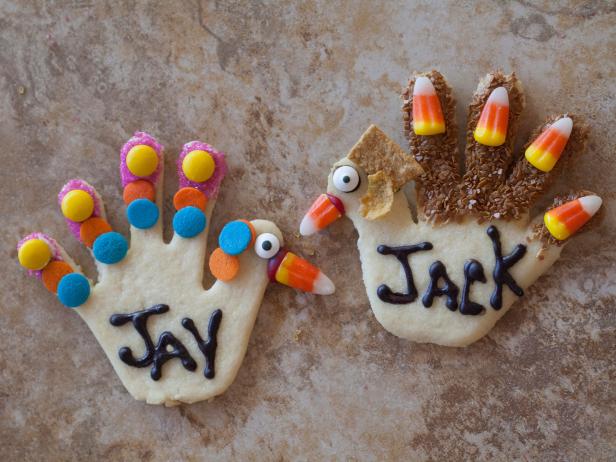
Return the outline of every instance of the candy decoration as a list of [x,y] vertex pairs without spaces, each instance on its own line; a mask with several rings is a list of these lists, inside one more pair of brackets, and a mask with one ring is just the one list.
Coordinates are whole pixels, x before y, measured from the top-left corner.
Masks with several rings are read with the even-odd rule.
[[204,193],[193,187],[184,187],[177,191],[173,198],[173,203],[176,210],[179,210],[185,207],[190,206],[196,207],[204,212],[207,204],[207,198]]
[[253,236],[251,229],[244,221],[234,221],[226,224],[223,228],[219,236],[219,245],[222,250],[229,255],[239,255],[249,246],[252,240]]
[[[204,193],[207,199],[211,200],[217,196],[222,181],[227,171],[224,153],[218,151],[209,144],[198,141],[192,141],[184,144],[177,161],[177,170],[180,188],[189,187],[193,187]],[[196,181],[188,177],[184,170],[184,160],[188,157],[187,168],[190,164],[190,158],[197,155],[188,156],[197,151],[202,151],[208,154],[214,162],[213,174],[204,182]]]
[[126,239],[121,234],[112,231],[101,235],[95,240],[92,248],[94,256],[98,262],[109,264],[114,264],[120,262],[125,256],[128,250],[128,245]]
[[133,226],[139,229],[149,229],[157,223],[159,216],[159,210],[155,203],[147,199],[136,199],[128,205],[126,212],[129,223]]
[[313,234],[318,231],[323,229],[339,218],[344,215],[345,211],[342,202],[334,196],[329,194],[323,194],[318,197],[304,217],[300,225],[300,235],[307,236]]
[[328,295],[334,293],[335,287],[332,281],[316,267],[297,255],[283,249],[273,258],[269,261],[268,268],[268,272],[270,279],[291,287],[301,290],[323,295]]
[[544,172],[548,172],[552,170],[559,159],[567,143],[572,130],[573,124],[572,118],[565,117],[556,121],[542,132],[528,147],[525,152],[526,159],[536,168]]
[[50,292],[55,293],[57,292],[57,287],[60,281],[64,276],[73,272],[72,268],[66,261],[55,260],[46,265],[41,274],[41,278],[44,285]]
[[474,138],[478,143],[488,146],[501,146],[505,141],[507,133],[509,113],[509,102],[507,90],[503,87],[496,87],[489,96],[480,116],[479,121],[474,132]]
[[126,157],[126,164],[130,172],[137,177],[147,177],[156,171],[159,162],[157,152],[149,145],[140,144],[135,146],[130,149]]
[[277,255],[281,249],[281,244],[279,238],[275,235],[271,233],[261,233],[256,239],[254,246],[254,251],[260,258],[265,259],[271,259],[277,256]]
[[[147,133],[143,132],[135,132],[133,136],[125,143],[121,149],[120,156],[120,169],[122,186],[125,187],[130,183],[142,179],[148,180],[155,188],[162,172],[163,162],[163,146],[153,137]],[[152,172],[146,175],[141,174],[151,171]],[[152,171],[152,164],[156,167]],[[129,153],[130,155],[130,168],[129,167]],[[155,153],[156,159],[151,155]],[[135,174],[131,169],[135,169]]]
[[52,251],[48,243],[41,239],[34,238],[26,241],[19,247],[18,254],[18,259],[21,265],[26,269],[34,271],[43,269],[48,264],[52,257]]
[[446,129],[440,101],[433,85],[429,78],[423,76],[417,78],[413,89],[413,129],[416,135],[433,135],[445,133]]
[[256,231],[254,227],[250,221],[243,219],[241,219],[237,221],[239,221],[246,224],[249,228],[251,232],[251,236],[252,236],[251,240],[249,244],[250,246],[254,244],[256,237]]
[[239,258],[236,256],[226,254],[221,248],[216,248],[212,253],[209,260],[209,265],[211,273],[219,280],[224,281],[231,281],[237,274],[240,267]]
[[175,233],[184,238],[191,238],[196,236],[204,230],[206,226],[206,215],[199,209],[192,206],[187,206],[178,211],[175,215],[172,222]]
[[188,179],[195,182],[205,182],[213,175],[216,166],[213,158],[208,152],[201,150],[195,150],[188,153],[182,161],[182,170]]
[[82,222],[91,216],[94,211],[94,201],[91,195],[86,191],[79,189],[75,189],[68,192],[63,198],[61,202],[61,209],[64,216],[68,219],[74,222]]
[[589,195],[573,200],[546,212],[544,216],[544,222],[546,227],[554,238],[560,240],[564,240],[571,236],[593,217],[602,205],[602,200],[599,196],[593,195]]
[[100,217],[91,217],[82,223],[80,229],[80,238],[83,244],[91,248],[96,238],[103,234],[112,231],[112,229],[108,222],[104,219]]
[[76,273],[71,273],[66,275],[62,278],[57,286],[57,296],[61,303],[68,307],[73,308],[77,307],[86,302],[90,294],[90,286],[88,281],[82,274]]
[[155,201],[155,190],[154,186],[150,181],[144,180],[136,180],[126,185],[123,192],[123,199],[125,204],[128,205],[133,201],[140,198],[147,199],[153,202]]

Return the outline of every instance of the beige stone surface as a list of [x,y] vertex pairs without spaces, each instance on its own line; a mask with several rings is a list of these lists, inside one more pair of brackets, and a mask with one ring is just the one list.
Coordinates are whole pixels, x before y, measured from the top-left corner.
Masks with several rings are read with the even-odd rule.
[[[0,215],[1,219],[0,384],[0,444],[3,460],[396,460],[614,460],[616,456],[615,404],[616,292],[615,210],[616,8],[612,1],[471,2],[187,1],[180,2],[8,1],[0,1]],[[412,70],[440,69],[457,92],[460,122],[479,78],[496,67],[516,71],[526,87],[528,104],[521,130],[526,134],[549,114],[572,110],[586,116],[593,128],[588,152],[552,191],[583,187],[595,190],[607,201],[601,222],[569,245],[557,265],[502,319],[487,337],[464,350],[413,344],[386,333],[373,318],[361,281],[355,231],[347,220],[319,236],[302,239],[295,236],[303,212],[325,187],[329,166],[348,151],[370,123],[376,123],[404,147],[399,93]],[[127,232],[117,167],[119,148],[134,130],[151,131],[167,148],[169,170],[183,143],[199,137],[227,153],[230,166],[214,216],[210,236],[216,236],[224,222],[237,217],[273,219],[286,234],[289,246],[317,262],[339,286],[335,296],[317,297],[272,284],[268,290],[237,379],[227,393],[211,402],[168,409],[134,401],[125,391],[86,325],[17,267],[15,244],[22,235],[39,228],[58,238],[93,276],[93,266],[86,251],[68,235],[54,198],[66,179],[79,176],[93,183],[106,200],[112,225]],[[176,189],[177,179],[171,174],[164,180],[168,193]],[[165,207],[167,225],[173,209],[168,195]]]

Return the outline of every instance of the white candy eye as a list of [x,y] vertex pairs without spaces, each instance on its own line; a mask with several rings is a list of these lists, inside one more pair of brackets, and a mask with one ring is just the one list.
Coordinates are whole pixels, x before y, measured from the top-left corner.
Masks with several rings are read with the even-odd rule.
[[258,236],[256,240],[254,249],[258,256],[264,259],[268,259],[273,257],[277,254],[280,249],[280,242],[278,238],[274,234],[270,233],[263,233]]
[[335,187],[339,190],[343,192],[350,192],[355,191],[358,187],[360,183],[360,178],[359,174],[353,167],[344,165],[339,167],[334,171],[333,176],[333,182]]

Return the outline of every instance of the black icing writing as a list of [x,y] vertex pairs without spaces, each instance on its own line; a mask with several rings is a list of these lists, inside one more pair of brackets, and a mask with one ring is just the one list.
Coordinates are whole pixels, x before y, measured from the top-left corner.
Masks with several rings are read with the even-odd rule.
[[[492,242],[495,256],[495,263],[493,271],[493,276],[495,287],[490,299],[490,304],[496,311],[502,307],[503,286],[506,285],[514,293],[519,296],[524,296],[523,290],[509,273],[510,268],[523,258],[526,253],[526,246],[518,243],[509,255],[503,256],[498,229],[494,226],[488,226],[487,233]],[[423,242],[418,244],[393,247],[385,245],[379,245],[377,251],[383,255],[393,255],[400,263],[403,269],[407,288],[406,293],[393,292],[387,284],[381,284],[377,289],[377,295],[384,302],[394,304],[406,304],[414,302],[418,295],[408,257],[415,252],[433,250],[433,245],[429,242]],[[446,296],[446,306],[454,312],[458,307],[459,288],[449,277],[445,265],[439,260],[433,262],[429,269],[430,282],[422,298],[422,302],[425,307],[431,307],[435,297]],[[476,315],[483,313],[485,309],[482,305],[470,300],[470,293],[471,285],[475,282],[487,283],[483,267],[477,260],[471,259],[464,264],[464,284],[459,308],[461,314]]]
[[504,284],[508,286],[511,291],[519,297],[524,296],[524,291],[511,276],[508,271],[513,265],[523,258],[526,253],[527,247],[521,244],[516,245],[511,253],[503,258],[502,253],[499,230],[494,226],[490,226],[487,230],[488,235],[492,241],[496,260],[493,272],[493,278],[496,285],[493,293],[490,299],[490,304],[495,310],[499,310],[502,306],[502,293]]
[[[152,366],[150,373],[152,379],[158,381],[162,375],[162,367],[168,361],[175,358],[180,359],[182,364],[185,369],[192,372],[196,370],[197,364],[181,341],[170,332],[166,331],[160,334],[157,344],[155,346],[147,328],[147,321],[150,316],[163,314],[169,311],[169,305],[159,304],[146,309],[126,314],[113,314],[110,318],[110,323],[114,326],[119,327],[130,322],[144,341],[145,349],[144,355],[136,359],[130,347],[121,347],[118,353],[120,359],[125,363],[131,366],[140,368]],[[208,330],[208,341],[203,341],[192,320],[188,318],[182,319],[182,325],[192,333],[206,359],[205,376],[210,379],[214,377],[214,364],[216,348],[216,335],[221,322],[222,314],[221,310],[216,310],[211,314]]]
[[486,279],[483,267],[480,262],[473,259],[466,261],[464,267],[464,283],[460,305],[460,313],[468,315],[477,315],[483,312],[485,308],[481,304],[471,301],[469,294],[472,283],[476,281],[486,283]]
[[404,304],[413,302],[418,296],[414,282],[411,268],[408,259],[409,255],[416,252],[430,250],[434,247],[430,242],[424,242],[414,245],[392,247],[384,245],[378,246],[377,251],[383,255],[394,255],[397,260],[401,263],[404,271],[407,286],[407,290],[406,294],[393,292],[390,287],[384,284],[380,285],[377,290],[378,297],[384,302],[394,304]]
[[208,340],[204,341],[197,329],[192,319],[188,318],[182,319],[182,326],[193,334],[200,350],[205,358],[204,376],[209,379],[214,378],[215,374],[215,363],[214,363],[217,346],[217,334],[222,318],[222,312],[219,308],[211,314],[208,326]]
[[[431,307],[433,303],[434,298],[440,296],[447,296],[446,306],[452,311],[456,311],[458,305],[457,300],[459,289],[457,285],[449,278],[445,265],[440,261],[436,261],[429,267],[430,282],[426,291],[422,298],[422,302],[425,307]],[[439,287],[439,281],[442,279],[444,283],[442,287]]]

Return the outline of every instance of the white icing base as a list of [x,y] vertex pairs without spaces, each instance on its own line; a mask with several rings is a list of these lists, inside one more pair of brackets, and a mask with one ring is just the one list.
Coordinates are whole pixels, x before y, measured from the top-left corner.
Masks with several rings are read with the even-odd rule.
[[[224,392],[233,381],[244,358],[248,341],[268,282],[267,261],[258,257],[250,248],[240,256],[240,271],[235,279],[227,283],[218,281],[206,292],[202,286],[207,230],[195,238],[187,240],[175,235],[170,244],[164,244],[160,236],[160,221],[155,227],[146,231],[131,229],[132,235],[130,249],[124,260],[115,265],[98,265],[100,281],[93,289],[89,300],[77,310],[96,336],[124,385],[134,398],[153,404],[177,405],[181,402],[190,403],[211,398]],[[113,327],[108,320],[115,313],[129,313],[148,308],[157,304],[167,304],[171,308],[167,313],[151,316],[146,324],[155,345],[162,331],[170,331],[183,343],[197,364],[197,369],[193,372],[186,370],[179,359],[173,359],[162,365],[162,376],[157,382],[150,378],[150,367],[138,368],[127,365],[118,356],[118,351],[125,346],[130,347],[135,357],[141,357],[145,351],[143,341],[130,322],[120,327]],[[217,308],[222,310],[222,320],[217,335],[218,346],[215,358],[215,377],[211,380],[204,377],[205,359],[191,333],[182,327],[181,320],[185,317],[191,318],[204,339],[208,340],[207,329],[210,316]],[[282,236],[278,228],[270,221],[254,220],[253,224],[257,233],[269,232],[278,236],[282,245]],[[210,202],[206,215],[210,217],[214,201]]]
[[[492,309],[489,300],[495,285],[492,275],[495,259],[492,243],[485,230],[492,224],[499,229],[503,256],[508,255],[517,244],[527,245],[526,255],[509,270],[521,288],[527,288],[559,258],[561,247],[549,247],[538,257],[541,244],[536,240],[528,242],[526,238],[532,229],[527,220],[508,222],[495,220],[491,223],[477,224],[475,220],[468,219],[461,223],[451,223],[439,226],[433,226],[424,222],[414,223],[403,191],[396,193],[392,210],[382,218],[372,221],[367,220],[359,214],[359,198],[365,193],[368,182],[362,172],[362,185],[356,192],[344,194],[334,188],[330,177],[328,192],[335,195],[343,201],[347,215],[353,222],[359,234],[358,245],[362,267],[363,278],[372,309],[377,319],[386,330],[400,337],[419,342],[429,342],[447,346],[459,347],[469,345],[484,336],[518,299],[507,287],[503,286],[503,304],[500,310]],[[433,261],[439,260],[444,264],[451,280],[459,287],[461,296],[464,281],[463,268],[466,261],[473,258],[483,265],[487,283],[474,282],[470,291],[470,299],[485,306],[485,312],[480,315],[462,315],[459,310],[451,311],[445,306],[446,297],[436,297],[431,308],[424,307],[421,300],[430,280],[428,270]],[[433,243],[433,250],[415,252],[408,257],[419,296],[413,303],[400,305],[385,303],[377,296],[377,288],[382,284],[386,284],[395,292],[406,293],[406,283],[402,266],[394,256],[378,254],[377,249],[379,245],[395,246],[417,244],[425,241]],[[347,159],[342,159],[334,168],[340,165],[355,165]]]

